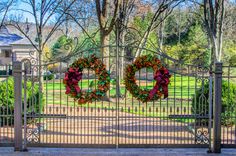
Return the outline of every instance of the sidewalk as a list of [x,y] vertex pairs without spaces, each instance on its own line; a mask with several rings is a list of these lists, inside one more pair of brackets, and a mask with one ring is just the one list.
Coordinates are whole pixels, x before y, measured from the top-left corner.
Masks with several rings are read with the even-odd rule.
[[236,156],[236,149],[222,149],[222,153],[220,154],[207,154],[207,149],[201,148],[188,148],[184,149],[182,148],[178,149],[162,148],[153,149],[153,148],[149,149],[137,148],[138,149],[133,148],[125,149],[109,149],[81,148],[29,148],[29,152],[15,152],[14,153],[13,148],[7,148],[1,147],[0,150],[0,156]]

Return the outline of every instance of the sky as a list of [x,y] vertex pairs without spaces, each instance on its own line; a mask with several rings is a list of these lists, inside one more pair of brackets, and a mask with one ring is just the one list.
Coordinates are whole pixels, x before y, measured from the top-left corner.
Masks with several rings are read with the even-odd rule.
[[32,15],[29,13],[19,10],[16,9],[22,9],[32,12],[31,10],[32,10],[30,5],[27,4],[22,2],[21,0],[17,0],[19,1],[13,6],[12,7],[10,11],[8,12],[8,16],[11,17],[21,17],[22,22],[23,21],[26,21],[27,18],[28,22],[32,23],[36,23],[35,22],[33,15]]
[[14,7],[13,5],[13,9],[9,12],[9,15],[17,16],[21,15],[19,16],[22,16],[22,20],[25,21],[27,18],[29,23],[30,22],[34,23],[34,19],[32,15],[29,13],[28,13],[21,11],[13,10],[16,9],[22,9],[30,11],[31,9],[31,7],[30,6],[25,4],[26,3],[22,3],[20,0]]

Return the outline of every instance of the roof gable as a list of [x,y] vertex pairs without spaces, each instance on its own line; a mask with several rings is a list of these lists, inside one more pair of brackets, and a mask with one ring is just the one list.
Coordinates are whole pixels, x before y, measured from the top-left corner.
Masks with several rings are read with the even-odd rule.
[[8,29],[4,26],[3,25],[0,29],[0,46],[8,46],[12,43],[16,41],[18,41],[24,38],[22,38],[22,37],[16,34],[13,34],[9,33]]

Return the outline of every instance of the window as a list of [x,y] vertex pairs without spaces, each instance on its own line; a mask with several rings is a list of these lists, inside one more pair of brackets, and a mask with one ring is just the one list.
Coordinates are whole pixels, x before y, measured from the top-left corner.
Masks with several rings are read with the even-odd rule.
[[5,50],[5,57],[9,58],[10,56],[11,58],[11,51],[9,50]]

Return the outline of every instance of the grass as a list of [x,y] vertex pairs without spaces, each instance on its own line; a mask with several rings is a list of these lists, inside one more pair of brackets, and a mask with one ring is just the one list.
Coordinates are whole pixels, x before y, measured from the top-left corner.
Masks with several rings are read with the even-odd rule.
[[[161,111],[157,112],[153,110],[157,108],[174,109],[180,108],[185,108],[189,109],[191,106],[191,101],[189,101],[195,93],[196,89],[201,86],[200,82],[197,82],[194,77],[181,76],[176,74],[171,77],[169,87],[169,96],[168,100],[160,100],[153,102],[148,102],[146,105],[133,98],[131,94],[127,91],[126,99],[119,99],[119,109],[125,112],[142,116],[151,117],[157,117],[168,118],[168,115],[170,115],[170,110],[165,112]],[[44,86],[45,98],[47,104],[51,104],[69,106],[77,106],[77,104],[72,98],[68,97],[65,93],[65,88],[62,80],[53,80],[45,82]],[[81,107],[107,109],[107,110],[112,109],[117,109],[116,103],[108,102],[104,102],[98,101],[91,104],[80,105]],[[95,89],[96,85],[96,80],[92,79],[83,79],[79,85],[81,89],[87,90],[88,88]],[[156,82],[154,81],[137,80],[137,84],[142,88],[152,89]],[[116,91],[115,85],[111,84],[109,92],[110,97],[115,97]],[[125,94],[126,90],[124,84],[121,84],[120,88],[121,94]],[[180,121],[184,123],[186,119],[178,119]],[[94,85],[91,85],[91,82],[94,82]],[[177,100],[179,99],[183,99],[185,101]],[[182,109],[182,112],[177,112],[184,114]],[[190,109],[188,113],[192,113]],[[151,108],[152,111],[147,111]],[[176,113],[175,111],[171,114]],[[189,121],[191,120],[187,119],[189,123]]]
[[[200,87],[199,81],[197,84],[195,78],[183,76],[175,75],[171,77],[169,87],[169,98],[187,99],[191,99],[191,98],[195,93],[196,89]],[[61,81],[57,80],[53,81],[49,81],[44,84],[44,90],[48,90],[48,95],[51,96],[53,95],[58,97],[59,96],[63,96],[63,100],[65,97],[65,88],[63,82],[62,84],[62,79]],[[90,88],[91,90],[96,88],[96,81],[92,79],[88,80],[82,80],[80,84],[79,85],[81,89],[86,89]],[[141,80],[136,83],[142,88],[152,89],[155,84],[155,82],[153,81],[149,81]],[[115,96],[116,94],[116,90],[115,85],[111,85],[111,89],[109,91],[109,95],[111,96]],[[121,94],[125,94],[126,90],[124,85],[122,83],[120,88]],[[132,97],[128,92],[128,98],[132,98]],[[94,82],[94,85],[91,86],[91,82]]]

